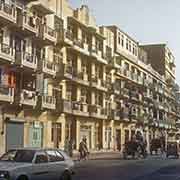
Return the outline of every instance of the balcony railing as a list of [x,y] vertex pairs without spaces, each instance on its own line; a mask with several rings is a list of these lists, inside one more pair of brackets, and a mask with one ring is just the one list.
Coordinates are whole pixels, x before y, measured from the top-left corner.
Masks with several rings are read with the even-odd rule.
[[55,110],[56,108],[56,98],[53,96],[44,95],[43,97],[42,95],[42,106],[43,108]]
[[64,76],[70,79],[72,79],[73,75],[73,69],[72,65],[66,64],[64,64]]
[[107,81],[104,80],[97,77],[98,76],[93,76],[91,79],[91,86],[103,91],[107,91],[108,90],[108,86]]
[[27,31],[28,33],[32,33],[36,34],[38,33],[38,29],[36,19],[38,17],[34,17],[27,14],[24,14],[19,21],[21,22],[19,22],[20,24],[18,25],[22,26],[23,30]]
[[5,3],[5,1],[0,0],[0,23],[3,23],[7,25],[9,23],[16,23],[16,7],[13,5],[12,5]]
[[74,40],[74,36],[72,32],[70,30],[66,29],[64,31],[64,39],[65,43],[72,45]]
[[88,105],[89,104],[78,102],[73,102],[73,114],[81,116],[89,116]]
[[108,115],[107,113],[107,109],[97,105],[91,105],[90,108],[90,115],[93,117],[103,119],[107,119]]
[[130,94],[130,93],[129,89],[124,88],[122,89],[121,90],[121,96],[128,98],[129,98]]
[[39,36],[43,38],[46,42],[48,44],[52,44],[53,42],[53,44],[57,43],[57,31],[56,30],[51,28],[52,27],[41,25],[40,27]]
[[61,99],[62,105],[62,110],[61,108],[62,112],[69,114],[72,114],[73,112],[73,105],[71,101],[69,100],[64,100],[66,99],[62,100]]
[[20,52],[16,52],[16,63],[20,65],[22,67],[24,66],[32,69],[35,70],[37,69],[37,56],[34,54],[29,53],[25,52],[26,53]]
[[90,83],[88,78],[88,74],[83,72],[79,72],[73,71],[73,80],[81,84],[89,86]]
[[37,103],[37,96],[35,91],[31,91],[29,90],[23,89],[21,93],[20,100],[20,104],[27,105],[35,107]]
[[116,83],[113,83],[112,85],[112,89],[115,94],[120,95],[121,87],[120,89],[120,84]]
[[14,99],[14,88],[11,88],[6,86],[0,85],[0,101],[8,102],[13,103]]
[[53,76],[56,76],[56,63],[52,62],[47,59],[42,60],[43,62],[43,66],[42,69],[43,67],[43,72]]
[[85,44],[82,39],[75,39],[73,40],[74,44],[74,48],[83,53],[86,55],[89,55],[89,46],[86,42]]
[[140,100],[140,96],[138,92],[132,91],[130,92],[131,98],[132,100],[139,101]]
[[0,46],[0,59],[7,61],[11,63],[13,63],[15,60],[15,51],[10,45],[3,43],[1,43]]

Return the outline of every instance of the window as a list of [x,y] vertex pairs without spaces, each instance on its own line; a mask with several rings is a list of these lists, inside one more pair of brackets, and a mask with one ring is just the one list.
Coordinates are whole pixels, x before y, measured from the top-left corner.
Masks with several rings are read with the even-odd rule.
[[47,152],[47,153],[49,157],[49,161],[51,162],[64,161],[64,157],[57,151],[50,150],[48,151]]
[[124,44],[124,35],[121,35],[121,45],[123,48]]
[[50,162],[56,162],[57,160],[56,156],[56,152],[51,150],[49,151],[47,151],[47,152],[49,159]]
[[56,152],[56,156],[58,157],[56,157],[57,161],[64,161],[64,158],[59,151],[54,151]]
[[119,32],[118,35],[118,44],[121,44],[121,36]]
[[47,163],[48,161],[48,159],[46,155],[44,154],[40,154],[36,156],[36,158],[35,163],[38,164],[43,163]]
[[126,39],[126,48],[128,51],[129,47],[129,41],[130,40]]
[[129,50],[131,53],[131,41],[129,41]]
[[34,157],[35,151],[29,150],[18,150],[16,153],[15,158],[14,156],[14,161],[17,162],[24,162],[31,163]]

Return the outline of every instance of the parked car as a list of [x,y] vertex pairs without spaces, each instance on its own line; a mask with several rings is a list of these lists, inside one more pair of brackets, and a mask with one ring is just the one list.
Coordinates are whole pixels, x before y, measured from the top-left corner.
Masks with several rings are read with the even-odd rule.
[[176,141],[168,141],[167,144],[167,148],[166,155],[167,159],[169,156],[173,156],[177,158],[179,158],[179,143]]
[[69,157],[62,151],[58,149],[37,149],[23,148],[21,149],[16,149],[10,150],[6,153],[0,158],[0,180],[54,180],[71,180],[73,172],[74,164],[70,157]]

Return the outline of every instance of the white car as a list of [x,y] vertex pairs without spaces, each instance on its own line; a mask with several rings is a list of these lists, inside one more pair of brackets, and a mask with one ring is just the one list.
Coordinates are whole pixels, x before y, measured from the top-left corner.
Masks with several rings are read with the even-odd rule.
[[21,149],[17,149],[11,150],[4,154],[0,159],[0,180],[71,180],[73,172],[74,164],[74,163],[71,158],[67,156],[64,152],[58,149],[37,149],[23,148]]

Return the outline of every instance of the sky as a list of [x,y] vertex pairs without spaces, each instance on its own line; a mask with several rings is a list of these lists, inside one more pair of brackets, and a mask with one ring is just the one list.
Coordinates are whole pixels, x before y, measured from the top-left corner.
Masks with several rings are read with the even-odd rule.
[[160,43],[167,43],[169,48],[171,49],[176,59],[175,61],[176,65],[176,76],[177,82],[180,86],[180,0],[69,0],[70,4],[74,7],[79,7],[83,4],[88,5],[92,13],[96,18],[97,25],[116,25],[131,36],[141,44]]

